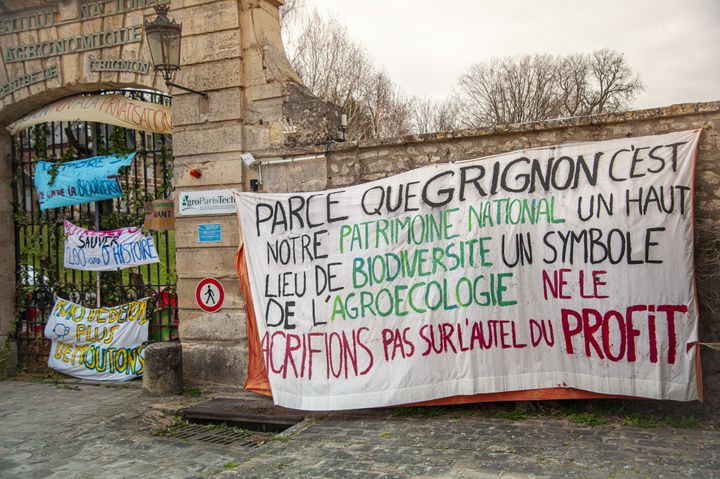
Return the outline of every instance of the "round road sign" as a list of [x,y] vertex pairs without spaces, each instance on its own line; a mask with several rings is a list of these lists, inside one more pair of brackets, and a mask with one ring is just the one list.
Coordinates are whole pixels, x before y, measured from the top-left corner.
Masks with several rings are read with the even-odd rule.
[[222,306],[225,296],[223,287],[219,281],[213,278],[205,278],[198,283],[195,293],[197,304],[203,311],[211,313],[219,310]]

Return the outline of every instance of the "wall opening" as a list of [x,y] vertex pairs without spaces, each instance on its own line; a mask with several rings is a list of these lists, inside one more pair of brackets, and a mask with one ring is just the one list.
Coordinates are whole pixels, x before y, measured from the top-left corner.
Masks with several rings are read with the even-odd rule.
[[[175,231],[151,231],[161,262],[122,270],[102,273],[64,268],[63,221],[68,220],[81,227],[93,230],[106,230],[143,225],[146,202],[158,199],[171,199],[173,194],[172,178],[173,174],[172,137],[90,121],[53,121],[29,127],[13,135],[11,149],[13,173],[12,187],[15,236],[16,280],[16,336],[20,366],[28,370],[44,370],[51,344],[42,334],[56,296],[90,307],[115,305],[147,297],[150,320],[149,339],[153,341],[173,340],[178,338],[177,279],[175,264]],[[33,180],[37,161],[60,162],[116,153],[137,152],[132,165],[119,170],[123,194],[121,198],[40,211]],[[170,97],[152,90],[112,90],[134,100],[170,105]]]

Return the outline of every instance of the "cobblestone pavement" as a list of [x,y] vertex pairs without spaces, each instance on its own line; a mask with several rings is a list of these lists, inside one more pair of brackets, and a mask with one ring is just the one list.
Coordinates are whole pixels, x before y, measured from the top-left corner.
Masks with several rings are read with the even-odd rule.
[[71,386],[22,382],[0,382],[0,478],[172,478],[209,477],[220,479],[276,478],[419,478],[443,477],[461,478],[629,478],[720,477],[720,432],[716,429],[679,429],[664,425],[652,428],[625,427],[619,422],[591,427],[563,419],[531,417],[519,421],[487,416],[482,410],[454,407],[435,417],[432,410],[418,410],[419,415],[397,415],[397,410],[329,414],[305,421],[258,448],[217,446],[179,441],[150,434],[162,421],[152,412],[168,406],[169,399],[145,398],[138,388]]
[[228,474],[235,479],[292,477],[297,478],[325,477],[340,478],[609,478],[664,478],[687,477],[707,478],[720,477],[720,432],[713,430],[708,431],[665,428],[644,429],[622,426],[582,426],[556,419],[528,419],[521,421],[460,415],[456,417],[451,413],[441,417],[365,417],[325,419],[302,431],[286,442],[271,444],[260,454]]
[[96,385],[74,385],[5,381],[0,383],[0,478],[55,479],[112,478],[182,478],[199,477],[223,470],[223,466],[237,462],[254,450],[248,450],[185,442],[151,435],[153,431],[163,428],[163,414],[153,409],[153,404],[163,404],[161,399],[144,397],[137,384],[133,387],[107,387]]

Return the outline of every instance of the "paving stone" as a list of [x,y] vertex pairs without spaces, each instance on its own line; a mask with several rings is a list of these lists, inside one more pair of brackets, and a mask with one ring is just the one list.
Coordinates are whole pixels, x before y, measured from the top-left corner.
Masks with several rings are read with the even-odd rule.
[[223,465],[231,462],[240,463],[251,451],[218,448],[214,445],[193,444],[152,436],[142,420],[151,400],[142,396],[139,388],[111,388],[94,385],[78,385],[78,390],[59,388],[50,384],[0,381],[0,409],[3,413],[0,423],[0,478],[33,478],[52,479],[113,477],[126,478],[177,478],[206,477],[222,469]]
[[[471,478],[631,478],[720,477],[720,433],[715,430],[681,430],[665,427],[646,429],[609,425],[590,427],[563,420],[535,418],[517,422],[480,416],[396,417],[386,410],[330,415],[259,448],[249,449],[179,441],[150,435],[143,421],[150,399],[142,397],[140,389],[111,388],[80,384],[77,390],[68,390],[41,383],[0,382],[0,409],[5,413],[0,420],[0,478],[22,477],[44,479],[112,477],[133,478],[287,478],[432,478],[436,477]],[[222,466],[230,463],[238,465],[227,470]],[[65,409],[56,405],[73,404]]]

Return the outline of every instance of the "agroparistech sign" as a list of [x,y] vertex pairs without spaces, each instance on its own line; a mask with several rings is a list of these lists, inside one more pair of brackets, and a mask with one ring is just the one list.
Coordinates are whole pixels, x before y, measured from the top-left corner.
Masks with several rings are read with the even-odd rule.
[[184,192],[180,193],[179,200],[179,216],[217,215],[222,214],[236,214],[235,199],[233,195],[233,191],[228,189],[211,190]]
[[274,400],[281,406],[314,411],[393,405],[453,396],[559,387],[570,387],[600,393],[686,401],[698,398],[693,342],[697,341],[698,315],[694,286],[692,189],[695,153],[700,130],[661,135],[524,150],[476,160],[429,166],[361,185],[315,193],[259,194],[236,192],[257,324]]

